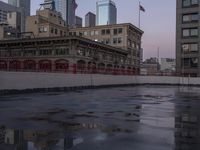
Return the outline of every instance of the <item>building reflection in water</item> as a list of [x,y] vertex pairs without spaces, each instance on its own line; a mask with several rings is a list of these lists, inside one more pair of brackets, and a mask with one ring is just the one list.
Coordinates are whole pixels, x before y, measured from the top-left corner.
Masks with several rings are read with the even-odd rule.
[[175,150],[199,150],[200,148],[200,111],[199,106],[200,95],[196,95],[193,93],[191,93],[185,92],[182,88],[179,94],[181,101],[176,104],[176,109],[175,128]]
[[8,129],[3,126],[1,126],[0,129],[0,149],[3,150],[28,150],[28,143],[24,138],[24,132],[21,130]]
[[[74,128],[70,128],[70,131],[64,131],[60,132],[54,131],[40,131],[22,130],[8,129],[4,126],[0,126],[0,150],[66,150],[71,148],[74,146],[79,144],[83,142],[83,139],[80,137],[75,137],[72,133],[73,129]],[[95,124],[79,124],[78,126],[74,127],[76,129],[94,129],[99,127]]]

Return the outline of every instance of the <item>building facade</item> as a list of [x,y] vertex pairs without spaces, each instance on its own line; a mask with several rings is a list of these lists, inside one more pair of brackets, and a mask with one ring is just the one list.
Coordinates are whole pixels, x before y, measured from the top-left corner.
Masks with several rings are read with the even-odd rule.
[[12,39],[10,38],[14,39],[18,38],[20,33],[21,33],[21,17],[20,13],[16,12],[8,12],[7,15],[7,21],[5,24],[4,22],[0,23],[0,40],[1,40]]
[[128,54],[127,56],[126,63],[130,65],[135,67],[136,70],[139,70],[140,66],[141,56],[141,40],[143,33],[144,32],[133,25],[129,23],[128,23],[123,24],[107,25],[91,27],[86,27],[73,29],[69,29],[69,34],[71,35],[82,36],[86,38],[90,39],[94,41],[108,45],[126,50]]
[[66,37],[55,37],[35,38],[12,40],[8,40],[0,41],[0,70],[23,71],[29,71],[60,72],[67,72],[80,73],[96,73],[127,74],[134,74],[134,67],[126,63],[127,51],[114,47],[100,43],[85,38],[79,37],[70,36]]
[[82,27],[82,18],[78,16],[76,16],[76,22],[75,27]]
[[163,72],[175,72],[176,64],[176,60],[171,58],[161,58],[160,67],[160,71]]
[[107,25],[116,24],[117,22],[117,9],[115,3],[111,0],[101,0],[96,3],[96,16],[97,14],[96,21],[96,25]]
[[7,13],[12,12],[16,12],[21,13],[21,9],[10,5],[1,1],[0,2],[0,22],[7,22]]
[[25,27],[26,17],[30,16],[30,7],[31,3],[30,5],[30,0],[8,0],[8,4],[9,4],[20,9],[21,11],[21,23],[22,25],[21,30],[24,31],[25,31]]
[[48,9],[42,9],[44,10],[40,10],[36,11],[36,15],[27,17],[26,24],[26,32],[31,32],[33,33],[35,37],[44,37],[61,36],[66,36],[68,33],[68,29],[66,25],[66,23],[62,18],[61,13]]
[[146,59],[141,65],[140,72],[141,75],[160,75],[160,66],[158,58],[153,57],[153,58]]
[[75,14],[77,6],[78,6],[75,0],[54,0],[55,2],[56,11],[60,12],[61,13],[63,18],[70,27],[74,27],[76,23],[76,19],[75,16],[76,16]]
[[94,27],[96,24],[96,15],[90,12],[88,12],[85,16],[85,27]]
[[199,17],[200,9],[199,0],[177,0],[177,15],[176,36],[176,69],[178,74],[180,75],[196,77],[196,76],[200,76],[200,50],[199,52],[200,46],[200,40],[199,31],[200,27],[199,23],[200,19]]

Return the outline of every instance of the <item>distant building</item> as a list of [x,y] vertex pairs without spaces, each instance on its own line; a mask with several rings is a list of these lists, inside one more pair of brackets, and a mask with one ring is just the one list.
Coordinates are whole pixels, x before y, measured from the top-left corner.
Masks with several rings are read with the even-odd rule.
[[8,12],[7,15],[7,22],[9,25],[10,26],[17,29],[19,33],[21,30],[21,13],[17,12]]
[[8,0],[8,4],[9,4],[18,8],[21,10],[21,23],[22,25],[21,30],[24,31],[25,31],[25,27],[26,17],[29,16],[30,16],[30,7],[31,3],[30,5],[30,0]]
[[63,18],[70,27],[74,27],[76,23],[75,12],[78,5],[77,4],[75,0],[54,0],[55,2],[55,6],[57,11],[61,13]]
[[7,14],[7,22],[4,22],[0,23],[0,40],[4,40],[14,38],[14,39],[19,37],[19,35],[21,32],[21,17],[20,13],[16,12],[10,12],[8,13]]
[[66,36],[68,33],[68,29],[66,25],[66,23],[62,18],[61,13],[54,11],[50,9],[42,9],[44,10],[40,10],[36,11],[36,15],[27,17],[26,26],[26,32],[33,32],[34,36],[37,37],[44,37],[61,36]]
[[7,22],[7,13],[10,12],[16,12],[21,13],[21,9],[10,5],[1,1],[0,2],[0,22]]
[[96,15],[90,12],[88,12],[85,16],[85,27],[94,27],[96,24]]
[[84,37],[92,40],[98,42],[108,45],[123,49],[127,51],[128,53],[126,61],[126,63],[130,65],[135,67],[135,72],[139,72],[141,57],[141,40],[143,33],[144,32],[133,25],[129,23],[125,23],[123,24],[106,25],[91,27],[87,27],[72,29],[74,28],[69,29],[69,34],[71,35],[82,36]]
[[107,25],[116,24],[117,22],[117,9],[115,3],[111,0],[101,0],[96,3],[96,16],[97,14],[96,21],[96,25]]
[[82,18],[78,16],[76,16],[76,22],[75,27],[82,27]]
[[160,67],[160,71],[165,72],[175,72],[176,62],[176,60],[171,58],[161,58]]
[[[76,36],[68,36],[66,37],[53,37],[35,38],[11,40],[6,40],[0,41],[0,70],[16,70],[32,71],[57,72],[70,72],[76,73],[93,72],[97,73],[113,74],[117,72],[119,74],[132,74],[134,68],[128,64],[126,62],[128,51],[114,47],[100,43],[84,38]],[[12,51],[9,50],[12,49]]]
[[157,58],[150,58],[148,59],[147,59],[142,63],[140,67],[141,67],[140,70],[140,74],[143,75],[158,75],[160,74],[159,69],[160,71],[160,67],[159,62]]
[[8,129],[5,127],[0,127],[0,149],[3,150],[28,150],[28,143],[24,138],[24,132],[22,130]]
[[199,26],[200,16],[199,18],[200,10],[200,1],[198,0],[177,0],[177,15],[176,36],[176,66],[177,72],[179,75],[190,76],[195,77],[200,76],[200,57],[199,53],[200,45]]

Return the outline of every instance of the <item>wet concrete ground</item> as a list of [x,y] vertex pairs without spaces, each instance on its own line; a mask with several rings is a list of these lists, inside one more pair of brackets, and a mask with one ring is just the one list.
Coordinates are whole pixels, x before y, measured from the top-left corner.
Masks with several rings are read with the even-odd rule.
[[107,88],[103,89],[77,91],[65,93],[46,93],[21,95],[3,96],[0,97],[0,150],[90,150],[178,150],[200,150],[200,88],[190,87],[150,86],[137,86],[133,87]]

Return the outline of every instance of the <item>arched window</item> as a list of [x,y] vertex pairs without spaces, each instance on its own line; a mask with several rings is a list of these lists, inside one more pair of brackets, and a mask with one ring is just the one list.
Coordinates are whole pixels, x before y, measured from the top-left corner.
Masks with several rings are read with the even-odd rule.
[[85,70],[86,66],[86,62],[84,60],[81,60],[77,61],[77,69],[82,71]]
[[36,70],[36,62],[33,60],[26,60],[22,63],[24,63],[24,69],[27,70],[31,70],[29,71]]
[[67,71],[69,68],[69,61],[68,60],[60,59],[61,60],[56,60],[55,63],[55,67],[56,71]]
[[103,63],[99,63],[98,66],[98,70],[101,72],[105,71],[105,64]]
[[40,60],[39,63],[39,68],[41,71],[45,71],[46,72],[47,71],[51,71],[52,66],[51,61],[52,60]]
[[17,70],[21,69],[21,62],[17,60],[11,60],[9,63],[9,69],[12,70]]
[[0,70],[7,70],[7,62],[4,60],[0,60]]

